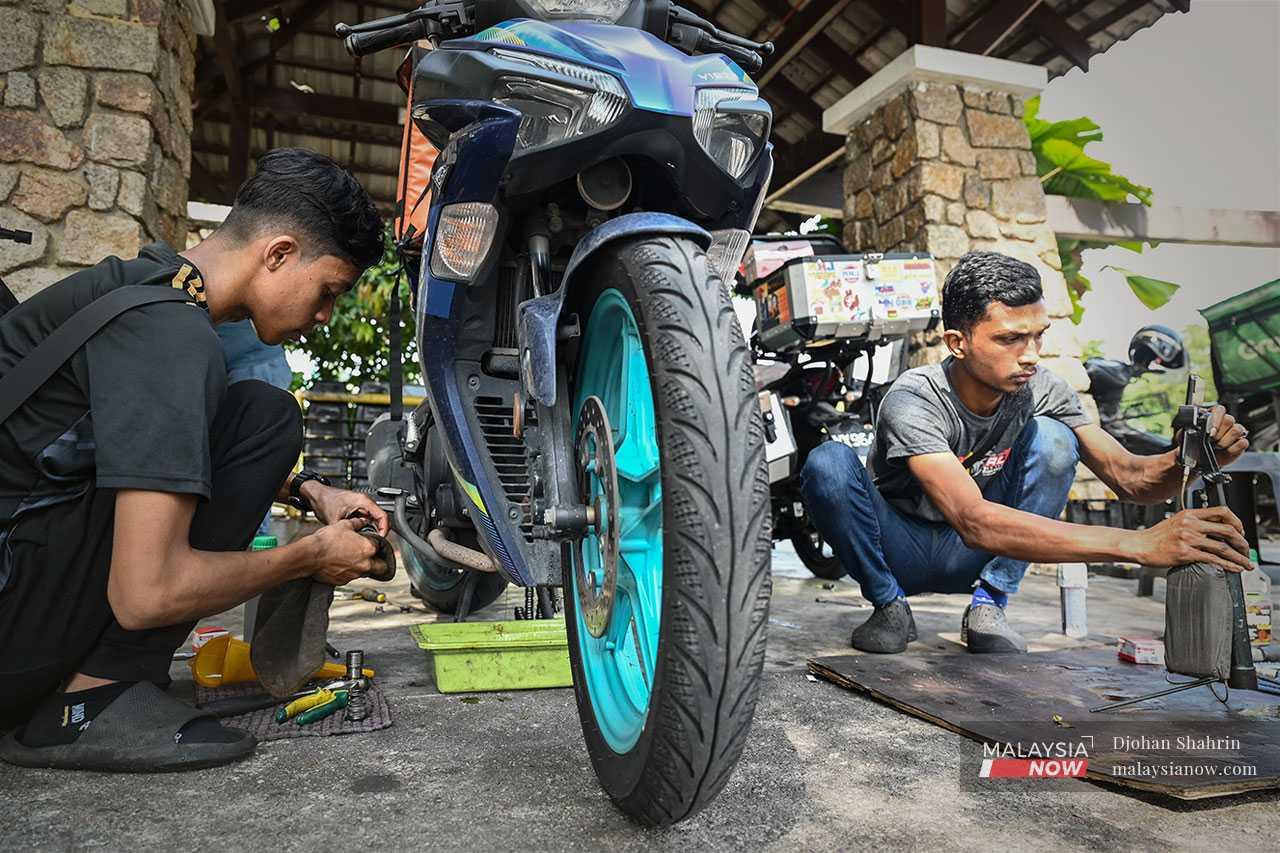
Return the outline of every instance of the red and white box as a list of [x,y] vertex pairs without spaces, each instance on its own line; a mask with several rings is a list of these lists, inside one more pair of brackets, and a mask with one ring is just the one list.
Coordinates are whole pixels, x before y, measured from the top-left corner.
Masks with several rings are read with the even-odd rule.
[[1121,637],[1118,644],[1118,655],[1120,659],[1130,663],[1139,664],[1163,665],[1165,652],[1163,641],[1152,638],[1125,638]]

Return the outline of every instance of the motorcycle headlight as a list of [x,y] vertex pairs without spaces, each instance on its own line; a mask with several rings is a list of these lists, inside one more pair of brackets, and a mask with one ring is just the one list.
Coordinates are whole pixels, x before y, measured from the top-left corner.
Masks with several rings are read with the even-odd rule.
[[592,20],[607,23],[614,23],[626,12],[632,0],[526,0],[541,20]]
[[694,136],[713,161],[734,179],[741,177],[763,146],[769,127],[769,114],[755,109],[747,109],[743,102],[754,102],[759,100],[754,92],[742,89],[703,88],[699,89],[693,122]]
[[493,54],[502,58],[527,64],[579,81],[583,85],[560,84],[518,76],[502,76],[497,82],[493,96],[496,101],[520,111],[522,117],[516,144],[516,153],[554,144],[572,138],[592,134],[613,125],[621,118],[629,103],[629,98],[620,81],[612,75],[582,66],[531,54],[495,49]]

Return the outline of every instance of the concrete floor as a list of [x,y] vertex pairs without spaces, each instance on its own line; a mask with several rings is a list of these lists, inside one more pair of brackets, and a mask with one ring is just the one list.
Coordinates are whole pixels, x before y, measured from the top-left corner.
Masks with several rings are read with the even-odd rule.
[[[239,765],[188,774],[126,776],[18,770],[0,764],[0,850],[89,848],[142,850],[205,849],[278,851],[359,848],[634,850],[895,849],[1035,851],[1095,849],[1275,851],[1280,845],[1280,795],[1268,793],[1189,803],[1126,794],[1090,783],[1067,781],[978,790],[974,781],[981,756],[978,744],[806,675],[808,657],[845,651],[849,630],[870,612],[849,582],[828,591],[802,568],[788,547],[775,553],[775,584],[765,688],[743,759],[727,788],[709,809],[672,829],[658,832],[638,828],[617,812],[596,784],[584,747],[570,689],[460,697],[436,693],[426,657],[413,646],[405,628],[427,614],[376,613],[373,603],[343,600],[334,605],[331,639],[341,649],[362,647],[388,694],[396,724],[375,734],[269,742]],[[1163,608],[1158,599],[1136,599],[1131,581],[1095,577],[1089,591],[1091,643],[1106,643],[1117,634],[1160,631]],[[1071,644],[1057,632],[1057,589],[1052,576],[1031,575],[1010,614],[1038,651]],[[963,596],[927,596],[912,600],[922,640],[911,648],[956,650]],[[524,596],[515,590],[483,615],[502,619]],[[236,613],[209,622],[235,627]],[[403,580],[391,597],[409,601]]]

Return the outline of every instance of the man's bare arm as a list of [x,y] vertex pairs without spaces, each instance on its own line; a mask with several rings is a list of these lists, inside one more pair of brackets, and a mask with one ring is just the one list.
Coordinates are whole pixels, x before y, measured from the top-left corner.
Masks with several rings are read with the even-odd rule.
[[1177,450],[1151,455],[1136,455],[1124,448],[1116,438],[1094,423],[1074,429],[1079,445],[1081,461],[1123,500],[1138,503],[1155,503],[1176,496],[1181,488],[1182,470],[1177,463]]
[[125,629],[135,630],[170,625],[221,612],[286,581],[309,576],[337,585],[373,572],[375,545],[355,532],[364,520],[341,521],[284,547],[260,551],[213,552],[196,550],[189,545],[190,528],[197,501],[196,496],[143,490],[120,490],[116,498],[112,560],[108,584],[108,598],[117,620]]
[[[1082,461],[1122,499],[1139,503],[1156,503],[1176,496],[1181,488],[1182,472],[1177,463],[1176,450],[1154,455],[1137,455],[1129,452],[1118,441],[1099,426],[1091,424],[1075,429]],[[1248,449],[1247,431],[1221,406],[1214,406],[1210,427],[1219,465],[1226,467]]]
[[1029,513],[986,500],[974,480],[957,459],[947,452],[909,457],[907,466],[951,527],[956,530],[968,547],[1021,560],[1045,562],[1117,560],[1164,567],[1199,561],[1215,564],[1231,571],[1249,570],[1248,549],[1239,520],[1225,508],[1206,508],[1182,512],[1146,530],[1136,531],[1072,524]]

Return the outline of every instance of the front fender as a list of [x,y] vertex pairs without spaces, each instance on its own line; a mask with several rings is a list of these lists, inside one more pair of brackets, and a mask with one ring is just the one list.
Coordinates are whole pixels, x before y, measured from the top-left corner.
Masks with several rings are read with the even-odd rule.
[[560,286],[555,292],[523,302],[519,307],[517,327],[523,380],[529,394],[538,402],[551,408],[556,402],[556,354],[558,322],[566,295],[574,285],[576,272],[604,246],[621,238],[645,235],[678,235],[690,237],[705,250],[713,241],[708,231],[685,219],[668,213],[640,212],[616,217],[589,231],[575,249],[564,272]]

